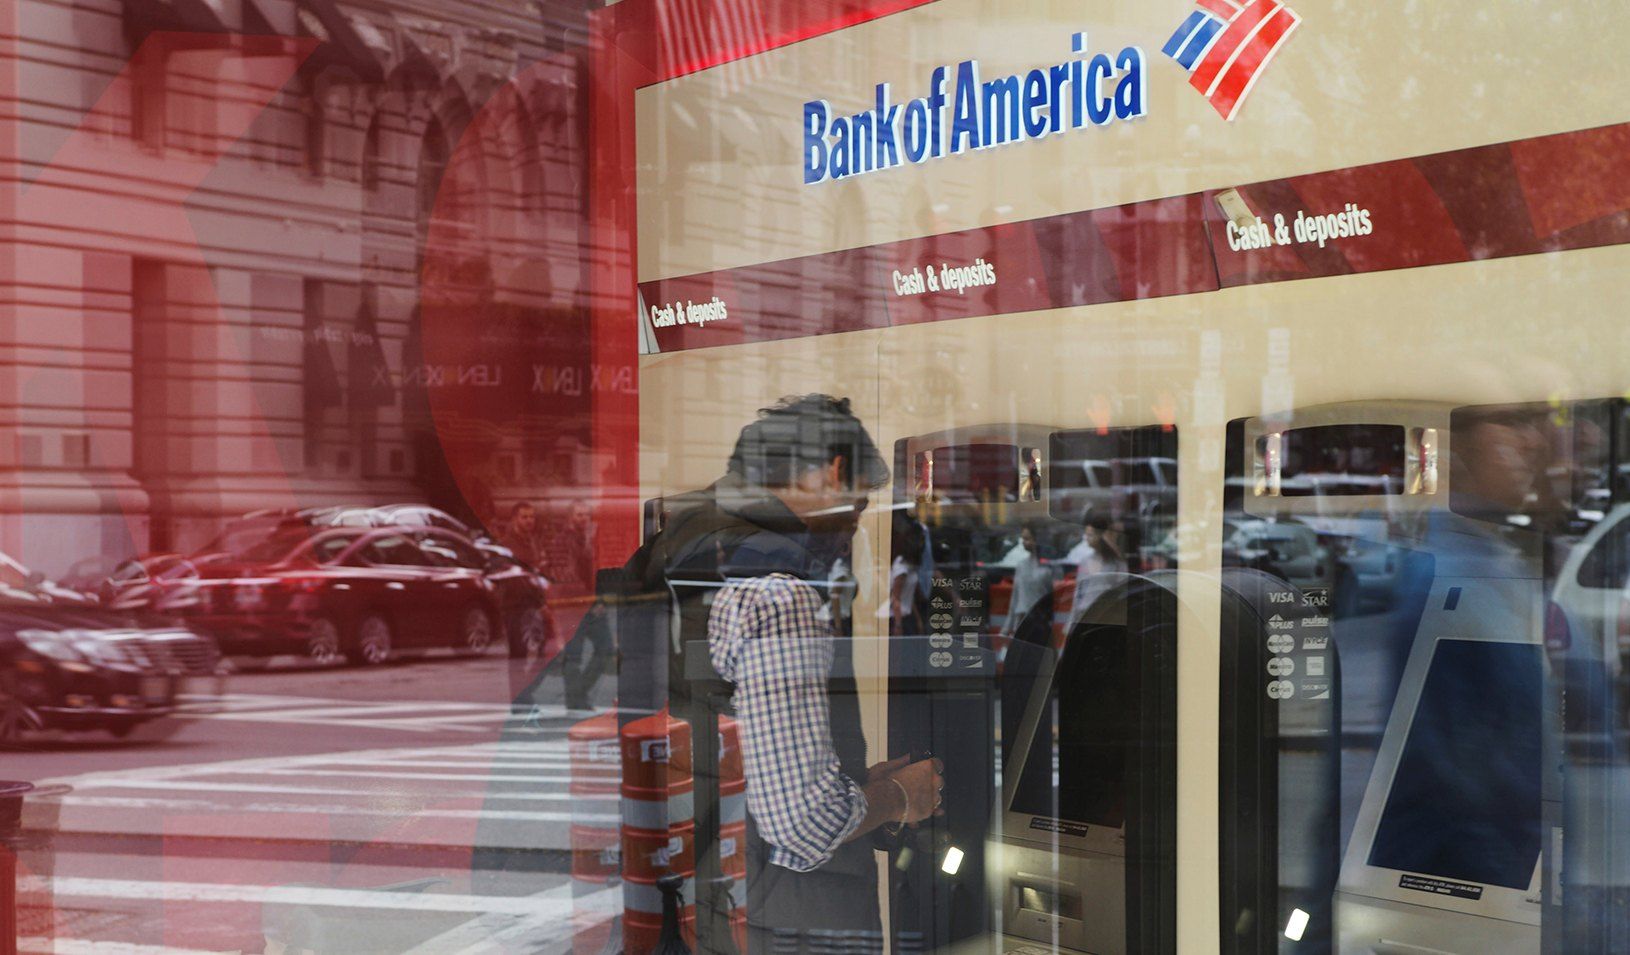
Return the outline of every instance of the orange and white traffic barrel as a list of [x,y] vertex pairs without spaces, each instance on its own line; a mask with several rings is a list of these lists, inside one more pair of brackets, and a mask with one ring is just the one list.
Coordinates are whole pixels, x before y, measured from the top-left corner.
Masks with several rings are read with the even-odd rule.
[[695,930],[695,844],[691,728],[664,710],[626,725],[621,732],[622,779],[621,794],[625,955],[647,955],[655,946],[660,935],[662,919],[662,892],[656,883],[665,876],[677,875],[685,879],[680,893],[684,904],[680,914],[682,934],[694,946]]
[[621,789],[622,767],[617,713],[613,711],[576,723],[568,732],[572,818],[569,835],[573,900],[573,955],[599,955],[610,938],[616,907],[604,904],[596,906],[587,900],[604,890],[621,872],[622,838],[617,824],[608,821],[618,816]]
[[719,775],[720,807],[719,851],[721,874],[730,881],[730,923],[739,951],[746,951],[746,788],[738,722],[728,717],[720,719]]

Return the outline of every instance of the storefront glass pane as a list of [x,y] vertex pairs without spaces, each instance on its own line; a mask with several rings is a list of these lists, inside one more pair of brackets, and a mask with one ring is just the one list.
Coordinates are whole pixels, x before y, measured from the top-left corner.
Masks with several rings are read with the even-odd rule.
[[510,0],[0,0],[0,953],[742,953],[1600,955],[1630,951],[1630,345],[1619,318],[1630,238],[1623,18],[1608,4],[1566,0],[1537,11],[1450,0],[1106,0]]

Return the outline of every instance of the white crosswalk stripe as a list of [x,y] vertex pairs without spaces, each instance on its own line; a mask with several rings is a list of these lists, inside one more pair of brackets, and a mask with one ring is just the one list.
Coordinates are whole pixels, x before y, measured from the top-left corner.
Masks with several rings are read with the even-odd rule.
[[506,703],[384,700],[340,700],[299,696],[232,693],[223,695],[189,694],[181,697],[181,709],[190,719],[371,729],[411,733],[489,733],[497,726],[528,719],[537,724],[566,719],[565,708],[559,704],[538,706],[528,713],[518,714]]
[[[487,952],[496,938],[568,940],[589,909],[591,921],[609,917],[622,903],[615,887],[574,899],[564,866],[573,824],[615,829],[620,821],[615,794],[592,800],[572,795],[566,724],[561,723],[518,738],[461,746],[413,746],[100,772],[47,781],[72,787],[56,801],[58,833],[95,839],[145,837],[217,840],[224,854],[169,860],[156,869],[109,867],[83,851],[68,853],[50,876],[28,876],[21,889],[48,892],[59,907],[193,913],[203,922],[214,912],[293,912],[343,925],[387,919],[400,926],[417,918],[427,932],[414,952]],[[483,850],[550,853],[554,861],[538,875],[497,871],[504,888],[480,888],[475,882],[448,884],[439,863],[423,863],[421,850],[457,854]],[[378,856],[336,883],[329,862],[233,863],[234,846],[280,844],[295,846],[327,845],[342,858]],[[80,955],[140,955],[188,949],[94,938],[33,939],[22,950]],[[413,874],[415,865],[439,884],[419,890],[379,888]],[[274,706],[266,700],[228,699],[238,714],[269,713],[288,700]],[[301,700],[303,710],[343,711],[332,701]],[[426,706],[430,714],[453,712],[450,708]]]

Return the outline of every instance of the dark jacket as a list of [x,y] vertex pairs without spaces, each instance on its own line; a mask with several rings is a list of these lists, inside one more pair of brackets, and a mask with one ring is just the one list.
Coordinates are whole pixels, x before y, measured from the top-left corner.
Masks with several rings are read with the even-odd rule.
[[[696,727],[729,713],[731,687],[715,673],[707,656],[707,626],[714,595],[726,580],[786,573],[823,588],[833,559],[844,542],[817,536],[775,496],[729,475],[706,490],[664,500],[670,520],[626,569],[651,608],[662,607],[660,621],[654,613],[643,628],[649,652],[640,654],[643,675],[653,685],[665,676],[666,694],[649,684],[641,695],[653,704],[665,697],[675,715]],[[842,845],[827,864],[805,874],[769,864],[769,848],[748,818],[747,856],[748,952],[792,952],[830,947],[838,939],[853,952],[881,949],[875,858],[869,842],[862,840]],[[717,733],[693,731],[693,766],[696,780],[699,944],[704,950],[724,950],[706,941],[708,913],[730,908],[727,882],[708,883],[717,877]],[[842,770],[858,783],[865,780],[866,752],[847,641],[840,641],[829,692],[830,731]],[[718,918],[714,932],[727,924]],[[651,597],[668,594],[666,603]]]

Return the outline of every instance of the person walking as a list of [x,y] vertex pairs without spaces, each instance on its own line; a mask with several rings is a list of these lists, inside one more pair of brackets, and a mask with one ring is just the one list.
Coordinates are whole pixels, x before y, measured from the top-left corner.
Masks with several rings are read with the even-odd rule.
[[1112,586],[1115,574],[1127,574],[1128,564],[1116,546],[1108,520],[1101,514],[1089,511],[1083,523],[1083,538],[1066,558],[1066,562],[1074,563],[1076,576],[1071,611],[1065,632],[1070,633],[1095,600]]

